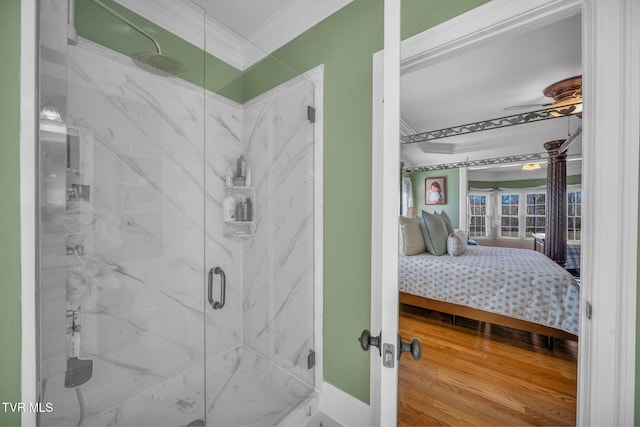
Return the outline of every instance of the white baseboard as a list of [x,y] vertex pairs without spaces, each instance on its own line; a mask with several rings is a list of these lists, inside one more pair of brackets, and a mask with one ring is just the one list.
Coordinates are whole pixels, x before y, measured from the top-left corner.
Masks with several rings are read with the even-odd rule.
[[370,424],[370,406],[327,382],[323,382],[320,400],[320,411],[338,422],[345,427],[366,426]]

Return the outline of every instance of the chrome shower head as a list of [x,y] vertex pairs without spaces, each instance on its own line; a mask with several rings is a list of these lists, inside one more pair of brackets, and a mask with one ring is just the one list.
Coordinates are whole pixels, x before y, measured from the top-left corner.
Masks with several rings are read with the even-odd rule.
[[144,70],[158,75],[167,77],[174,76],[180,76],[186,71],[185,67],[178,61],[162,53],[159,43],[154,38],[141,28],[119,13],[107,6],[99,0],[93,0],[93,3],[97,5],[125,23],[153,42],[156,49],[156,53],[148,52],[140,52],[132,54],[132,60],[136,65]]
[[181,63],[174,59],[161,53],[143,52],[137,52],[131,56],[133,61],[138,67],[144,70],[164,77],[177,76],[181,76],[186,70],[184,66]]

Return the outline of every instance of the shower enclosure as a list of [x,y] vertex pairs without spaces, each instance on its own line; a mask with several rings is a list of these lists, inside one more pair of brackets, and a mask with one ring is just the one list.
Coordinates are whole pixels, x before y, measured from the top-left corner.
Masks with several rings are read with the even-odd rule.
[[[38,391],[43,407],[53,409],[39,414],[38,425],[282,425],[317,409],[317,325],[318,265],[319,195],[314,181],[318,146],[314,136],[314,82],[267,56],[271,75],[280,69],[290,80],[250,100],[242,99],[246,73],[229,66],[206,51],[214,41],[209,25],[223,26],[190,1],[181,2],[192,32],[202,40],[187,42],[111,0],[87,1],[50,0],[39,3],[39,176]],[[161,70],[142,69],[131,60],[132,53],[141,52],[144,59],[161,52],[182,66],[181,78],[166,74],[156,62],[150,65]],[[223,207],[234,205],[233,218],[224,220]]]

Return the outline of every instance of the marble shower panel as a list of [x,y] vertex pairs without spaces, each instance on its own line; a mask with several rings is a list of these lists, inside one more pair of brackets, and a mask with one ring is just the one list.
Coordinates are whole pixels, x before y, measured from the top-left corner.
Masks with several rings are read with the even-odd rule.
[[[229,351],[241,342],[241,249],[239,244],[222,238],[221,223],[218,219],[223,194],[221,177],[226,169],[226,161],[235,158],[240,151],[240,106],[184,81],[159,77],[145,72],[131,65],[130,59],[81,38],[77,47],[70,46],[68,86],[69,124],[83,136],[84,148],[92,153],[95,165],[81,174],[91,183],[90,201],[57,219],[67,234],[82,228],[86,254],[75,257],[79,279],[73,287],[81,308],[81,358],[93,359],[93,377],[81,387],[86,403],[86,420],[97,416],[186,372],[203,368],[205,358]],[[70,425],[78,420],[78,405],[74,390],[64,387],[64,369],[48,379],[47,400],[52,402],[56,411],[42,416],[43,425]],[[215,264],[224,268],[229,277],[228,310],[214,312],[206,303],[206,271]]]
[[313,84],[303,80],[276,89],[245,105],[243,123],[248,164],[253,168],[254,184],[256,188],[256,236],[245,245],[243,269],[245,280],[243,299],[243,307],[245,318],[243,331],[245,344],[277,363],[292,374],[313,385],[313,369],[309,369],[307,361],[310,352],[314,350],[314,302],[314,185],[313,181],[314,159],[313,125],[307,120],[307,106],[313,106]]
[[[46,401],[53,403],[55,412],[41,415],[42,425],[73,425],[79,418],[78,402],[74,389],[64,387],[65,372],[64,313],[69,296],[81,306],[81,358],[93,359],[93,377],[81,387],[86,407],[85,419],[89,425],[173,423],[171,416],[183,424],[206,413],[212,422],[262,424],[276,422],[313,391],[314,370],[307,367],[308,353],[314,349],[314,154],[313,127],[306,118],[307,105],[313,105],[313,85],[304,80],[286,84],[242,106],[182,80],[154,76],[133,66],[127,57],[80,38],[77,46],[68,47],[68,123],[81,142],[85,164],[72,179],[91,188],[88,200],[73,201],[55,220],[57,232],[41,242],[50,255],[50,275],[40,285],[51,304],[43,305],[42,315],[57,320],[55,334],[41,336],[48,345],[42,363],[47,384]],[[256,236],[243,242],[223,237],[222,203],[226,170],[244,153],[254,177]],[[223,310],[214,310],[206,303],[206,276],[209,269],[218,266],[227,273],[227,301]],[[61,247],[71,236],[86,249],[83,254],[66,255]],[[150,408],[159,409],[155,418],[149,415]],[[213,293],[218,293],[217,275]],[[232,405],[237,411],[223,411]]]

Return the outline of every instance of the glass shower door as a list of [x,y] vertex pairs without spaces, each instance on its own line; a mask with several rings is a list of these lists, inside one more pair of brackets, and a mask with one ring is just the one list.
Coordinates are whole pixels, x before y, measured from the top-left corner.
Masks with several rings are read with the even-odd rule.
[[[315,382],[314,292],[315,284],[314,126],[313,122],[314,86],[303,77],[297,77],[243,104],[230,101],[212,93],[207,94],[207,114],[217,118],[207,123],[207,162],[211,173],[207,180],[207,267],[213,269],[220,268],[226,272],[225,307],[215,307],[222,294],[222,277],[212,274],[214,304],[207,308],[206,412],[208,425],[278,425],[313,394]],[[228,197],[235,208],[233,219],[225,218],[223,210]],[[283,75],[291,74],[289,69],[283,69]],[[229,182],[226,178],[227,172],[232,175]]]
[[[50,403],[53,411],[40,414],[39,425],[184,425],[204,419],[205,300],[203,294],[206,275],[204,259],[205,225],[204,61],[204,53],[111,0],[77,2],[74,17],[78,38],[68,32],[68,0],[40,1],[40,167],[39,270],[39,393],[41,402]],[[135,65],[130,58],[136,52],[156,53],[154,42],[133,27],[153,35],[165,53],[177,57],[187,71],[181,78],[152,73]]]

